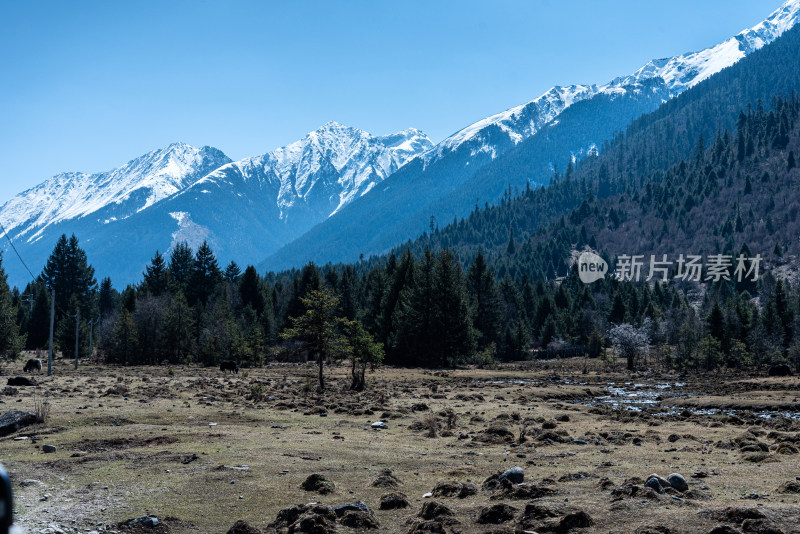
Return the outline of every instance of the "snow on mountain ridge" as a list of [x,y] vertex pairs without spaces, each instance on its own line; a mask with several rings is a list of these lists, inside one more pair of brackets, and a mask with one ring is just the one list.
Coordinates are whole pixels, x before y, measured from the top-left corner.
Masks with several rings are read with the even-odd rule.
[[644,81],[662,78],[671,98],[697,84],[756,50],[773,41],[798,22],[800,15],[800,0],[788,0],[765,20],[725,41],[702,50],[668,58],[651,60],[631,75],[616,78],[603,85],[585,85],[555,86],[536,99],[478,121],[458,131],[421,156],[427,166],[433,164],[446,154],[455,151],[464,144],[473,141],[479,146],[471,148],[471,155],[484,151],[495,157],[496,147],[486,140],[488,128],[498,127],[515,145],[533,135],[571,105],[599,94],[619,94]]
[[434,146],[425,134],[415,128],[411,128],[385,136],[374,136],[358,128],[345,126],[331,120],[302,139],[268,153],[229,163],[205,176],[197,184],[231,180],[230,173],[238,174],[243,181],[256,180],[277,190],[277,202],[285,219],[289,211],[299,203],[315,203],[324,206],[324,217],[330,216],[355,198],[363,194],[415,157]]
[[28,241],[33,241],[49,226],[64,221],[89,215],[111,205],[120,207],[120,214],[115,218],[123,218],[142,210],[183,189],[211,170],[231,160],[220,151],[212,147],[195,148],[184,143],[174,143],[165,148],[154,150],[119,167],[110,171],[92,174],[76,172],[61,173],[32,188],[21,193],[10,200],[0,208],[0,218],[8,231],[17,230],[17,237],[27,236]]

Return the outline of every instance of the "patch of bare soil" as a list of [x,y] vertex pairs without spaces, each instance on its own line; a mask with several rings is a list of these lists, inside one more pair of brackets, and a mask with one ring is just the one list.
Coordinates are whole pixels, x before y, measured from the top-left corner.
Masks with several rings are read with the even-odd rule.
[[162,446],[176,443],[180,441],[179,438],[172,436],[160,436],[149,438],[118,438],[99,440],[92,440],[75,443],[75,448],[88,452],[102,452],[125,449]]

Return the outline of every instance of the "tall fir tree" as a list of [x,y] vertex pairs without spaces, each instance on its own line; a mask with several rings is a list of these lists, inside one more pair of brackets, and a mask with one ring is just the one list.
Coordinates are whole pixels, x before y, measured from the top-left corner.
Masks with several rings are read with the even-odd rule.
[[12,302],[12,296],[2,262],[2,255],[0,252],[0,356],[6,360],[17,357],[17,356],[23,348],[25,343],[25,337],[20,332],[17,322],[17,311]]

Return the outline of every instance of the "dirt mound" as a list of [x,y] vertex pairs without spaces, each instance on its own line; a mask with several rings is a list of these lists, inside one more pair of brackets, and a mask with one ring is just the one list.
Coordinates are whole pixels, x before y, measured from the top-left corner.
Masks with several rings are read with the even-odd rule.
[[303,490],[317,492],[321,494],[329,494],[335,492],[335,484],[325,476],[320,474],[311,474],[300,486]]
[[262,534],[262,531],[256,528],[251,526],[246,522],[242,520],[238,520],[237,522],[233,524],[226,534]]
[[447,506],[437,501],[430,501],[425,503],[419,513],[419,517],[426,520],[440,520],[445,517],[450,517],[454,516],[453,511]]
[[482,524],[497,524],[513,520],[518,509],[506,504],[497,504],[492,506],[482,509],[477,520],[477,523]]
[[478,489],[476,485],[472,484],[467,484],[456,482],[439,482],[434,488],[432,492],[434,497],[456,497],[462,499],[477,493]]
[[373,514],[365,511],[357,510],[351,510],[346,512],[339,522],[343,525],[350,528],[362,530],[365,529],[376,529],[381,526]]
[[388,469],[385,469],[371,481],[370,486],[374,487],[385,488],[396,488],[402,484],[400,480],[393,475],[392,470]]
[[484,443],[493,444],[512,443],[514,440],[514,433],[505,427],[497,425],[494,425],[480,432],[473,437],[473,441],[476,441]]
[[402,493],[390,493],[382,496],[380,502],[380,510],[388,510],[408,507],[410,504],[406,496]]

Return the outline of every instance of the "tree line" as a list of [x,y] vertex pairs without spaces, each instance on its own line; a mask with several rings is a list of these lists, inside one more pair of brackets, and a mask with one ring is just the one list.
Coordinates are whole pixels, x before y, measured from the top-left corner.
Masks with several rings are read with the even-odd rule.
[[[0,283],[0,328],[5,329],[0,350],[4,356],[47,346],[51,290],[55,292],[56,326],[55,347],[66,351],[75,345],[74,315],[80,310],[79,347],[86,353],[90,328],[97,322],[97,349],[108,362],[121,364],[194,363],[211,366],[226,358],[250,367],[303,353],[319,361],[364,350],[362,357],[353,357],[354,374],[382,357],[391,364],[436,367],[574,354],[601,356],[613,345],[634,367],[640,350],[623,351],[624,335],[657,351],[666,364],[683,369],[711,370],[719,366],[763,365],[786,360],[800,364],[800,294],[789,283],[767,274],[758,281],[723,280],[705,285],[688,281],[637,283],[608,278],[587,286],[579,280],[574,262],[574,253],[588,247],[601,253],[613,267],[615,253],[644,253],[689,246],[684,252],[746,254],[768,241],[772,250],[768,258],[775,267],[796,251],[797,201],[791,189],[799,171],[794,156],[800,148],[800,98],[775,98],[769,111],[759,104],[740,113],[735,135],[720,131],[708,147],[701,134],[691,155],[663,170],[635,176],[608,163],[609,155],[593,156],[557,175],[550,187],[507,194],[497,206],[478,208],[467,218],[440,229],[431,224],[431,232],[389,254],[349,264],[318,266],[310,262],[300,269],[262,275],[251,265],[242,270],[234,261],[221,268],[208,242],[194,250],[182,242],[165,254],[156,251],[138,283],[117,291],[107,277],[98,282],[76,236],[61,236],[40,275],[21,291],[8,289],[4,274]],[[336,303],[330,312],[324,343],[314,340],[311,318],[323,301]]]

